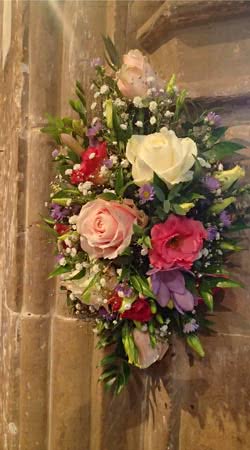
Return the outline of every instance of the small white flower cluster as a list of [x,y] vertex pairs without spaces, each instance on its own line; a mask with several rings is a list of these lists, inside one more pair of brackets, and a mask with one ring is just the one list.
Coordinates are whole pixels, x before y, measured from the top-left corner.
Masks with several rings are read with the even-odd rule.
[[170,319],[168,318],[166,319],[164,324],[162,324],[160,328],[156,330],[156,334],[159,334],[160,338],[161,336],[162,338],[167,336],[171,334],[171,332],[169,330]]
[[78,185],[78,190],[84,195],[82,196],[90,195],[91,193],[91,188],[93,184],[93,183],[89,181],[85,181],[87,182],[81,183]]

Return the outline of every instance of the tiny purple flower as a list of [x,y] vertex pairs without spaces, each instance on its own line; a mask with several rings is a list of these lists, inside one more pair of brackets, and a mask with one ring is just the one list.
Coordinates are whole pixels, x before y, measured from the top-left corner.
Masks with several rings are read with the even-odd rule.
[[215,226],[209,226],[207,229],[207,239],[210,241],[212,241],[216,239],[217,231],[217,227]]
[[230,226],[232,222],[231,216],[225,211],[224,211],[222,212],[221,212],[219,217],[221,222],[222,223],[224,227],[230,227]]
[[196,331],[199,327],[199,326],[196,321],[195,319],[190,319],[192,320],[186,323],[185,324],[183,328],[183,332],[189,334],[187,333],[192,333]]
[[111,169],[113,166],[113,161],[111,159],[107,159],[103,161],[105,162],[103,163],[105,166],[106,167],[109,169]]
[[102,128],[102,124],[100,120],[96,120],[96,122],[87,130],[86,135],[89,139],[89,144],[90,146],[94,146],[95,145],[97,141],[95,138],[98,133]]
[[215,178],[211,176],[205,176],[202,180],[203,184],[211,191],[214,191],[220,188],[220,184],[218,180]]
[[69,209],[67,208],[65,208],[57,204],[53,203],[52,202],[51,207],[50,214],[52,219],[57,221],[61,220],[69,215]]
[[59,153],[58,149],[54,149],[52,152],[52,157],[55,158],[59,155]]
[[126,285],[122,284],[118,284],[115,289],[115,290],[118,294],[118,296],[120,292],[121,294],[121,296],[127,297],[131,297],[133,294],[133,289],[130,287]]
[[92,68],[94,68],[98,66],[101,66],[102,65],[102,61],[100,57],[95,57],[97,58],[93,58],[90,64]]
[[221,124],[221,116],[217,114],[214,112],[209,112],[206,117],[206,119],[209,123],[211,125],[215,127],[219,127]]
[[154,196],[155,194],[153,186],[150,184],[144,184],[139,190],[140,203],[143,204],[144,204],[149,201],[153,201],[154,200]]
[[104,307],[100,307],[98,311],[99,315],[104,319],[108,321],[111,321],[115,319],[118,316],[112,313],[109,313]]

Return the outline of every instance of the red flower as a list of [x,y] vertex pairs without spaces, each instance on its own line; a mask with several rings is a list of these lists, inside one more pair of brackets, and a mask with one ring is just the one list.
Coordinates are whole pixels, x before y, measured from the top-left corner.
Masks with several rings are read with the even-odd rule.
[[115,312],[119,310],[122,304],[122,300],[116,292],[115,292],[109,300],[108,302],[111,307],[112,311]]
[[200,221],[181,216],[171,214],[165,222],[154,225],[151,231],[151,235],[152,249],[149,254],[150,262],[156,269],[167,270],[174,268],[181,268],[190,269],[193,263],[198,257],[199,253],[203,246],[203,240],[207,238],[207,232]]
[[121,316],[121,317],[125,319],[129,319],[141,322],[148,322],[152,317],[152,313],[150,307],[148,303],[145,299],[142,299],[138,298],[132,305],[130,309],[124,312]]
[[54,228],[59,235],[62,235],[70,230],[70,227],[67,225],[59,223],[56,223],[54,227]]
[[88,149],[82,153],[82,161],[80,169],[73,171],[71,175],[71,184],[78,184],[87,180],[95,178],[99,171],[101,166],[102,166],[103,162],[107,157],[107,146],[106,142],[98,142],[96,146],[92,147],[88,147]]

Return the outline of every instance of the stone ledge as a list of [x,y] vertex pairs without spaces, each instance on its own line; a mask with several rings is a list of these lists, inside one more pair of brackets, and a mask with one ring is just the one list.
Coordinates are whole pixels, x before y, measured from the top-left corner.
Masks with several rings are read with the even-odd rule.
[[246,0],[238,0],[236,3],[235,0],[201,0],[169,1],[167,0],[138,30],[136,37],[140,45],[146,50],[151,53],[167,41],[168,41],[175,31],[183,28],[216,22],[238,17],[250,14],[250,2]]

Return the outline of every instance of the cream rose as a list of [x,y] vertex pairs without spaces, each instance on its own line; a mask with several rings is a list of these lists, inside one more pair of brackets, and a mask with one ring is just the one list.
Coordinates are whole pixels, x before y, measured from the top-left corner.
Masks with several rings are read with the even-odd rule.
[[151,87],[157,88],[161,87],[162,83],[161,82],[147,60],[140,51],[136,49],[137,50],[130,50],[127,54],[123,56],[123,64],[118,73],[117,71],[118,86],[123,95],[130,98],[133,98],[137,96],[143,97],[147,95],[147,90]]
[[80,240],[82,249],[87,252],[90,258],[104,258],[113,259],[123,252],[130,243],[133,232],[133,225],[137,220],[137,212],[128,206],[114,201],[106,201],[102,199],[99,199],[92,201],[83,206],[77,220],[77,230],[80,235]]
[[194,156],[197,156],[197,147],[194,141],[189,138],[178,138],[174,132],[163,127],[160,132],[147,135],[134,135],[129,139],[126,150],[126,154],[127,158],[132,165],[132,175],[135,182],[139,186],[152,181],[154,172],[170,187],[175,184],[187,181],[193,177],[190,171],[195,161]]

